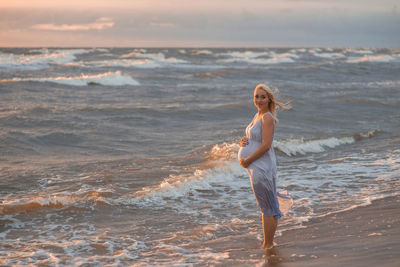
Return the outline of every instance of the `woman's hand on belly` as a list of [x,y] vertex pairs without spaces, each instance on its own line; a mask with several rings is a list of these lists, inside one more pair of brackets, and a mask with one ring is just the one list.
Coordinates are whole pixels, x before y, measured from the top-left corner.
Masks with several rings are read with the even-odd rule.
[[243,147],[247,145],[248,143],[248,138],[246,137],[242,137],[239,142],[240,143],[240,147]]
[[241,158],[239,161],[240,165],[244,168],[247,168],[250,164],[251,162],[246,158]]

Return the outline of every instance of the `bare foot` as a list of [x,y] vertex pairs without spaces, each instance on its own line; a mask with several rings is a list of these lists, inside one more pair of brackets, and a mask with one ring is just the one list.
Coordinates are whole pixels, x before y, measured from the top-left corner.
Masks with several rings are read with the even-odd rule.
[[277,242],[276,244],[274,241],[272,245],[268,244],[265,242],[261,245],[261,248],[266,249],[271,249],[277,246]]

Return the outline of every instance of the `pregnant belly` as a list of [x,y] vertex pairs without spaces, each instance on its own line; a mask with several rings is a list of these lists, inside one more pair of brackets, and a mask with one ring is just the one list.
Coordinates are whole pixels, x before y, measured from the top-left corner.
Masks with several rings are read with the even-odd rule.
[[240,148],[238,154],[238,159],[245,158],[249,157],[252,153],[253,155],[254,151],[256,151],[260,144],[259,142],[255,142],[255,141],[249,139],[249,143],[245,146]]

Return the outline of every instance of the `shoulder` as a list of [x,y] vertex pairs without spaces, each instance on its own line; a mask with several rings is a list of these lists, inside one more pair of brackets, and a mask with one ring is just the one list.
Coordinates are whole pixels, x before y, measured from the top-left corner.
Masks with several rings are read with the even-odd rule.
[[267,120],[269,122],[271,120],[273,124],[277,124],[278,123],[278,119],[270,112],[268,112],[264,114],[263,115],[262,119]]
[[266,113],[262,115],[262,120],[268,122],[274,122],[274,118],[272,114],[269,112]]
[[267,113],[263,114],[262,118],[261,118],[263,126],[264,125],[274,125],[274,119],[272,115],[272,113],[271,115],[268,111]]

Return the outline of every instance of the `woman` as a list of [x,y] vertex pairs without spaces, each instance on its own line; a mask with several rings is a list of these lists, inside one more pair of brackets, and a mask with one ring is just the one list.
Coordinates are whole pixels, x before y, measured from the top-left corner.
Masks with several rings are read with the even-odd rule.
[[276,160],[274,150],[272,146],[275,123],[279,123],[276,117],[276,109],[286,109],[290,108],[288,104],[284,104],[276,100],[271,90],[265,84],[258,84],[254,91],[254,104],[258,111],[255,115],[251,123],[246,127],[246,137],[240,138],[240,149],[238,155],[241,167],[246,168],[249,175],[253,191],[258,205],[262,213],[262,218],[264,241],[261,248],[271,249],[274,245],[273,241],[278,221],[282,214],[279,208],[278,195],[276,191],[276,181],[277,175]]

